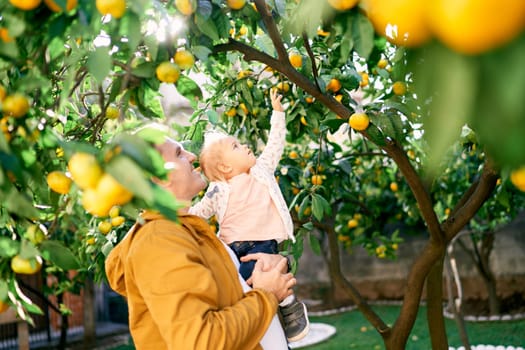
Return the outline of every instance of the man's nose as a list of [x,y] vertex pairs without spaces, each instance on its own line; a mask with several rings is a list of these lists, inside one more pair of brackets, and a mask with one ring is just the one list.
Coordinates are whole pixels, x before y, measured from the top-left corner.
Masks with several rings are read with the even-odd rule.
[[185,152],[185,156],[188,160],[188,161],[192,163],[197,159],[196,155],[191,152],[187,151],[183,151]]

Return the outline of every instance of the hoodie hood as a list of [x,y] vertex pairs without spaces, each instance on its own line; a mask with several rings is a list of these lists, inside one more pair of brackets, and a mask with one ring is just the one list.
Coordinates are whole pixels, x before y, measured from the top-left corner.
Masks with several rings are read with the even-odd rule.
[[140,219],[136,222],[126,234],[122,241],[117,244],[106,258],[105,265],[105,270],[109,285],[113,290],[127,298],[126,290],[125,275],[125,262],[133,241],[139,230],[144,224],[150,221],[164,218],[162,215],[155,212],[147,211],[140,215]]
[[[127,297],[125,274],[126,261],[135,239],[139,233],[139,230],[148,222],[156,220],[166,220],[166,218],[157,212],[146,211],[141,214],[139,219],[126,234],[124,238],[116,245],[106,258],[105,265],[105,270],[108,282],[111,288],[123,296]],[[205,221],[193,215],[183,214],[179,216],[179,223],[187,229],[190,233],[194,235],[197,241],[201,239],[208,229]]]

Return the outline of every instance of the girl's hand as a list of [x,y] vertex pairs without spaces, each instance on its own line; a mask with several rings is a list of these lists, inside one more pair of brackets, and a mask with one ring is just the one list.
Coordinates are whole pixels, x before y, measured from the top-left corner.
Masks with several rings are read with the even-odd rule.
[[283,96],[277,94],[277,90],[275,89],[271,89],[270,92],[271,102],[273,110],[282,112],[284,111],[284,107],[282,106],[281,101]]

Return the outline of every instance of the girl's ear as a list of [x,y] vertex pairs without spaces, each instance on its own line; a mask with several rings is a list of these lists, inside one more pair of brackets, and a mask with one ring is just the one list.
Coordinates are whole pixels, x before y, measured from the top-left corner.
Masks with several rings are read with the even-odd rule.
[[232,169],[231,165],[226,164],[221,162],[221,163],[218,164],[217,167],[220,172],[224,174],[229,174],[232,170]]

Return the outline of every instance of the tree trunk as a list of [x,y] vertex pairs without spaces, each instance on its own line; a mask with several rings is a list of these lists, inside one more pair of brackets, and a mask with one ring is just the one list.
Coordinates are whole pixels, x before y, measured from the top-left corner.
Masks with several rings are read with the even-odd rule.
[[329,256],[327,260],[331,286],[330,293],[331,291],[331,299],[336,307],[347,305],[352,301],[345,289],[343,272],[342,274],[340,263],[340,252],[337,237],[334,231],[326,232],[328,239]]
[[84,306],[83,315],[84,333],[83,346],[86,350],[95,348],[96,336],[95,306],[94,283],[92,279],[89,275],[85,281],[83,297]]
[[[69,318],[67,314],[62,314],[61,312],[61,317],[60,338],[58,348],[59,350],[63,350],[66,348],[67,342],[67,338],[68,324]],[[63,302],[63,293],[61,293],[57,295],[57,304],[62,306]]]
[[443,277],[443,268],[444,254],[433,266],[427,278],[427,322],[433,350],[448,350],[448,341],[444,322],[443,309],[443,287],[442,283]]
[[481,274],[482,278],[487,290],[488,295],[489,311],[491,315],[495,315],[500,314],[501,310],[500,309],[500,301],[497,295],[497,283],[491,268],[490,263],[490,256],[493,250],[495,235],[492,231],[489,233],[483,234],[480,244],[479,254]]

